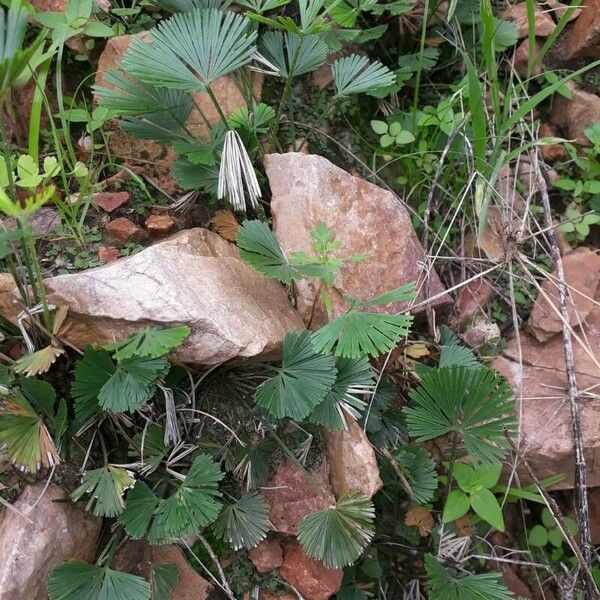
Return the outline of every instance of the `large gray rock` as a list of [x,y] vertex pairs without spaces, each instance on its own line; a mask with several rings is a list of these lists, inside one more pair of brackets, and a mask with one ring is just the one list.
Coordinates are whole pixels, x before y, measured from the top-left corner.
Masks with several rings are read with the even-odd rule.
[[[423,282],[425,274],[423,269],[424,251],[412,226],[409,213],[392,193],[342,170],[321,156],[298,153],[266,155],[265,166],[272,192],[271,206],[275,233],[285,253],[300,251],[311,253],[311,231],[323,222],[334,232],[340,244],[337,256],[347,258],[354,254],[364,254],[369,258],[362,262],[349,261],[343,265],[331,289],[334,318],[348,310],[343,294],[361,300],[367,300],[411,281],[417,281],[420,290],[419,301],[424,298]],[[312,281],[301,281],[297,286],[299,311],[306,316],[311,312],[317,285]],[[444,292],[443,285],[433,270],[430,274],[430,292],[432,296]],[[395,303],[377,308],[380,312],[395,313],[408,308],[407,303]],[[318,312],[313,324],[321,324],[325,321],[323,311]],[[441,297],[434,304],[447,302],[449,297]]]
[[70,501],[66,493],[59,487],[51,485],[45,490],[43,483],[27,486],[13,507],[28,518],[21,517],[13,510],[5,510],[0,525],[0,600],[47,600],[46,581],[51,569],[62,562],[74,559],[93,562],[102,519],[92,517]]
[[[188,325],[191,329],[190,337],[173,354],[173,358],[192,364],[214,364],[236,358],[275,358],[287,331],[303,329],[303,322],[289,302],[284,288],[276,282],[265,278],[237,257],[237,248],[215,233],[197,228],[183,231],[132,256],[72,275],[63,275],[45,280],[50,302],[57,305],[67,305],[69,309],[66,325],[60,335],[80,348],[88,344],[103,344],[124,338],[145,326],[165,326]],[[14,317],[20,307],[1,307]],[[0,280],[0,302],[7,303],[3,285]]]

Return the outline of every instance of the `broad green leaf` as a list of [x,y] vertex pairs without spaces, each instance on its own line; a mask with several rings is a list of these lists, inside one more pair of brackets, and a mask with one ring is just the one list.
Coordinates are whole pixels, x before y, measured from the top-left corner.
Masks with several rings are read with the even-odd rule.
[[563,541],[563,536],[561,531],[557,527],[552,529],[548,530],[548,542],[556,548],[562,547]]
[[333,356],[318,354],[312,346],[310,333],[306,331],[288,333],[283,341],[282,363],[275,376],[261,384],[257,390],[254,397],[257,404],[266,409],[276,418],[280,419],[286,417],[296,420],[302,420],[322,401],[331,389],[336,380],[337,373]]
[[462,489],[454,489],[449,493],[445,503],[443,514],[443,522],[448,523],[460,518],[466,514],[470,507],[470,502],[469,497]]
[[488,465],[479,465],[476,470],[476,476],[479,483],[484,487],[491,490],[499,481],[502,471],[502,463],[498,461],[496,463]]
[[298,527],[298,540],[307,554],[312,558],[322,561],[327,568],[340,568],[351,564],[355,561],[370,542],[374,533],[373,524],[375,513],[372,503],[364,496],[357,492],[348,492],[341,497],[333,507],[320,511],[309,513],[300,523]]
[[476,514],[499,531],[503,532],[505,530],[504,521],[501,508],[494,494],[488,488],[482,488],[470,494],[471,506]]
[[57,566],[52,570],[48,579],[48,595],[50,600],[150,600],[150,584],[140,577],[119,571],[75,561],[71,561]]
[[388,126],[386,122],[375,120],[373,120],[370,122],[372,130],[379,135],[382,135],[388,132]]
[[548,530],[541,525],[535,525],[529,532],[528,536],[528,540],[529,544],[535,547],[545,547],[548,543]]
[[468,493],[477,485],[481,485],[477,476],[475,469],[470,465],[461,462],[457,462],[453,464],[452,475],[462,490]]

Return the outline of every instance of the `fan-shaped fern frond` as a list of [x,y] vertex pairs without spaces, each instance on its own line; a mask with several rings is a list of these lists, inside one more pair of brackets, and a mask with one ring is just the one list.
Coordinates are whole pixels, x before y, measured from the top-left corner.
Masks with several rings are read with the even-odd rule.
[[50,574],[48,581],[48,595],[50,600],[150,600],[151,591],[149,583],[140,577],[123,572],[81,562],[71,561],[55,567]]
[[334,384],[337,376],[334,357],[316,353],[311,342],[311,337],[308,331],[288,333],[283,341],[282,362],[277,374],[260,385],[255,394],[255,400],[258,405],[266,409],[275,417],[280,419],[287,417],[297,420],[302,420],[323,400]]
[[332,66],[333,76],[337,97],[352,95],[367,92],[376,88],[392,85],[395,81],[396,77],[394,73],[378,61],[370,62],[367,57],[355,54],[341,58],[335,61]]
[[255,547],[266,538],[269,528],[269,524],[267,507],[263,495],[253,492],[230,504],[226,504],[213,527],[217,536],[229,543],[235,551],[245,548],[250,549]]
[[133,486],[134,482],[133,474],[125,469],[109,465],[99,469],[87,471],[83,477],[82,484],[72,492],[71,499],[76,502],[89,493],[90,497],[86,509],[97,516],[115,517],[124,509],[123,495],[127,489]]
[[218,483],[224,477],[218,466],[208,454],[200,454],[195,459],[188,473],[175,492],[167,498],[160,498],[143,482],[138,480],[135,486],[128,494],[124,511],[119,516],[119,521],[133,540],[147,537],[150,542],[156,544],[167,543],[183,536],[197,533],[199,529],[215,521],[221,509],[221,504],[217,500],[221,495],[218,489]]
[[438,479],[433,459],[427,450],[418,446],[412,446],[400,450],[396,452],[394,457],[399,468],[405,476],[410,486],[414,496],[414,500],[421,505],[431,501],[438,485]]
[[291,32],[267,31],[261,39],[261,52],[278,70],[281,77],[304,75],[315,70],[324,63],[329,52],[327,44],[317,35],[300,36]]
[[224,9],[231,3],[230,0],[149,0],[150,4],[167,11],[175,13],[180,12],[189,12],[195,9],[206,9],[210,8],[219,9]]
[[407,423],[410,435],[419,441],[426,441],[452,432],[456,434],[473,460],[483,462],[488,464],[503,457],[506,441],[504,432],[507,427],[510,433],[515,427],[513,394],[507,382],[489,368],[471,369],[463,367],[443,367],[431,371],[424,375],[419,386],[410,392],[411,405],[404,408]]
[[375,380],[374,373],[367,358],[357,359],[338,358],[336,362],[337,378],[335,383],[325,398],[313,411],[309,418],[311,422],[320,424],[331,430],[340,430],[345,429],[347,415],[354,419],[359,419],[366,405],[363,396],[373,391]]
[[156,29],[152,30],[150,42],[146,43],[140,39],[134,39],[130,45],[123,60],[123,68],[137,79],[154,86],[185,90],[192,92],[204,91],[212,83],[221,77],[233,72],[249,63],[256,49],[255,43],[257,34],[249,26],[249,21],[244,17],[231,12],[225,13],[215,9],[197,9],[190,12],[177,14],[158,25]]
[[431,584],[429,600],[447,600],[451,598],[459,600],[510,600],[513,596],[502,582],[502,578],[500,573],[471,574],[460,577],[441,565],[433,555],[428,554],[425,558],[426,571]]
[[341,497],[333,507],[308,514],[301,522],[298,527],[298,539],[307,554],[311,557],[322,561],[327,568],[339,568],[352,564],[360,555],[370,542],[374,533],[373,526],[375,512],[372,504],[363,494],[356,492],[348,492]]
[[166,355],[181,344],[190,333],[190,328],[187,326],[176,326],[178,327],[162,328],[155,327],[149,328],[143,328],[136,333],[124,340],[107,345],[105,348],[110,351],[114,351],[114,358],[120,361],[136,357],[153,358],[158,358]]
[[400,314],[394,315],[362,312],[355,309],[351,310],[318,330],[313,335],[313,344],[318,352],[333,353],[337,356],[349,358],[358,358],[362,356],[369,356],[376,357],[393,349],[400,339],[408,334],[412,319],[412,315]]

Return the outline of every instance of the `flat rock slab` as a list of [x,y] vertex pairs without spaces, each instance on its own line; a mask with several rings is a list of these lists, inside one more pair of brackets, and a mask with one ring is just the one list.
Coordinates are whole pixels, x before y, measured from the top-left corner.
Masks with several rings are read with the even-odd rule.
[[0,600],[47,600],[46,581],[51,569],[68,560],[79,560],[93,562],[102,520],[91,516],[68,499],[68,495],[59,487],[51,485],[45,491],[43,482],[25,488],[13,507],[28,518],[23,518],[13,511],[5,510],[0,523]]
[[[132,256],[115,261],[101,267],[45,280],[50,302],[57,305],[67,305],[69,309],[66,326],[61,336],[80,348],[92,343],[100,345],[125,338],[145,326],[164,326],[189,325],[191,333],[182,346],[174,351],[172,358],[191,364],[216,364],[236,358],[276,358],[287,331],[303,329],[303,322],[291,305],[283,287],[273,280],[268,280],[238,258],[237,248],[216,234],[205,229],[197,228],[183,231]],[[7,295],[0,280],[0,308],[14,318],[19,311],[14,292],[12,296],[13,307],[5,308]]]
[[[553,488],[557,489],[572,488],[574,484],[574,470],[575,466],[572,427],[564,350],[561,333],[542,343],[529,334],[520,334],[522,365],[519,359],[519,346],[516,338],[510,341],[502,356],[495,358],[494,367],[511,382],[518,402],[517,411],[521,417],[521,448],[538,477],[543,478],[563,473],[566,477]],[[600,401],[597,396],[600,383],[600,369],[596,363],[600,361],[600,308],[596,307],[588,314],[583,327],[575,327],[575,332],[586,344],[588,353],[574,339],[573,346],[576,378],[581,393],[583,435],[588,469],[588,486],[600,486]],[[527,482],[528,478],[524,469],[519,467],[520,480]],[[594,298],[600,303],[600,293]]]
[[[300,251],[311,253],[311,231],[323,222],[334,232],[341,245],[335,256],[348,259],[355,254],[364,254],[369,258],[362,262],[349,261],[343,265],[331,289],[334,318],[348,310],[343,294],[361,300],[369,299],[414,280],[421,290],[418,300],[424,300],[422,286],[425,274],[423,269],[424,251],[412,226],[409,213],[392,193],[344,171],[321,156],[298,153],[266,155],[265,166],[272,192],[272,210],[274,231],[285,253]],[[302,281],[297,284],[299,312],[305,316],[310,314],[317,288],[313,281]],[[430,296],[445,292],[438,275],[433,270],[430,275]],[[408,303],[394,303],[374,309],[381,312],[396,313],[408,308]],[[323,311],[312,322],[318,326],[325,322]],[[433,305],[449,302],[449,297],[441,296]]]

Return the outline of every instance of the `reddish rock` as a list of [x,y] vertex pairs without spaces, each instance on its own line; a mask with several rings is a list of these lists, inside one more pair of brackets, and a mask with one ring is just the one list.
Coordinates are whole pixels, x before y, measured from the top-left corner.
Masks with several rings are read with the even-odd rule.
[[600,544],[600,487],[588,488],[588,496],[591,532],[591,541],[594,546]]
[[113,565],[116,569],[139,576],[147,580],[151,578],[151,565],[171,565],[176,568],[179,576],[177,585],[170,595],[170,600],[207,600],[213,586],[198,574],[187,561],[182,551],[176,545],[151,546],[144,540],[138,541],[128,541],[120,548],[115,557]]
[[461,336],[464,342],[471,348],[479,348],[493,340],[497,340],[501,338],[501,333],[497,324],[490,322],[486,316],[476,317],[474,319],[472,324]]
[[128,242],[140,241],[144,237],[145,231],[126,217],[119,217],[106,224],[104,228],[105,233],[108,239],[116,243],[121,244]]
[[[524,39],[519,44],[515,50],[513,59],[514,69],[522,79],[526,79],[528,76],[529,58],[529,43],[528,39]],[[536,58],[539,54],[543,45],[540,40],[536,39],[535,42],[535,49],[534,64],[532,68],[531,76],[533,77],[541,75],[542,71],[542,66],[539,60]]]
[[[593,251],[585,247],[580,247],[563,257],[563,267],[567,286],[569,323],[573,326],[581,325],[594,307],[594,298],[600,282],[600,256]],[[556,311],[560,309],[559,295],[556,281],[552,278],[554,271],[542,284],[542,289],[549,298],[552,304],[540,293],[533,306],[530,316],[528,325],[531,332],[540,342],[544,342],[556,334],[562,331],[562,321]]]
[[171,215],[150,215],[145,222],[145,227],[150,234],[157,237],[166,235],[172,232],[176,225],[176,221]]
[[[512,5],[501,12],[501,17],[506,20],[514,22],[517,26],[520,39],[529,36],[529,29],[527,9],[527,2],[521,2]],[[552,33],[556,26],[553,20],[547,12],[541,9],[539,5],[535,3],[535,33],[536,37],[547,37]]]
[[285,547],[283,564],[280,570],[280,574],[283,579],[298,590],[305,600],[328,600],[340,589],[344,572],[340,569],[328,569],[321,562],[311,559],[297,542],[292,542]]
[[330,470],[330,479],[334,494],[338,498],[348,491],[360,491],[369,499],[381,488],[383,484],[380,478],[376,455],[373,448],[362,428],[355,420],[347,417],[347,430],[337,431],[325,431],[325,447]]
[[282,565],[283,559],[283,552],[280,543],[276,540],[264,540],[257,546],[249,551],[249,557],[259,573],[266,573],[278,568]]
[[109,214],[129,201],[129,193],[125,191],[121,191],[119,192],[98,192],[93,194],[93,200],[94,204]]
[[459,329],[463,330],[470,321],[477,315],[482,314],[484,309],[490,301],[494,298],[495,292],[494,286],[485,278],[481,278],[468,283],[462,289],[457,300],[456,313],[456,318]]
[[[540,145],[539,148],[540,153],[543,159],[548,162],[554,162],[566,159],[567,155],[564,145],[556,143],[557,144],[550,144]],[[560,137],[556,128],[549,124],[544,123],[540,125],[538,136],[540,138],[553,138]]]
[[[569,5],[564,3],[559,0],[546,0],[546,4],[552,9],[552,13],[556,21],[562,18],[563,16],[569,8]],[[582,8],[577,8],[571,11],[569,19],[569,22],[574,20],[578,18],[582,12]]]
[[569,99],[559,94],[555,94],[553,104],[552,122],[564,129],[567,138],[574,141],[577,145],[588,146],[591,144],[584,134],[584,130],[591,125],[600,122],[600,96],[582,90],[575,84],[570,82],[566,84],[571,91],[572,97]]
[[[134,171],[141,172],[161,189],[168,193],[175,193],[177,186],[170,173],[171,166],[175,160],[176,155],[172,147],[149,140],[142,140],[128,135],[121,131],[114,121],[109,139],[109,147],[113,155],[123,161]],[[138,38],[147,43],[151,42],[151,33],[147,31],[131,35],[127,35],[110,38],[107,42],[104,50],[99,59],[95,82],[95,86],[106,87],[105,76],[107,71],[119,68],[124,54],[133,39]],[[229,115],[236,110],[247,105],[233,77],[225,76],[211,84],[211,89],[225,115]],[[221,119],[216,108],[206,93],[196,93],[193,98],[211,125],[215,124]],[[203,138],[209,138],[209,128],[195,107],[187,119],[186,127],[193,135]],[[260,98],[262,86],[262,76],[255,74],[253,79],[254,85],[253,89],[255,98]]]
[[114,261],[120,258],[120,253],[117,247],[111,246],[99,245],[97,249],[98,257],[103,264],[106,264]]
[[[540,479],[557,474],[564,474],[565,478],[553,487],[557,489],[573,488],[574,483],[574,451],[564,348],[561,335],[556,335],[543,344],[523,331],[519,337],[523,364],[519,364],[519,345],[516,339],[510,340],[502,356],[495,358],[494,367],[511,382],[517,401],[517,413],[521,415],[520,431],[521,439],[520,446],[530,464]],[[600,320],[600,308],[596,306],[588,315],[583,327],[575,327],[575,333],[587,344],[587,351],[573,339],[574,363],[578,386],[582,393],[582,415],[583,437],[588,468],[588,486],[600,486],[600,471],[597,467],[600,462],[600,401],[593,391],[600,387]],[[518,472],[522,483],[528,481],[527,472],[519,465]],[[596,292],[595,300],[600,303],[600,293]]]
[[592,59],[596,59],[600,58],[600,0],[584,0],[581,9],[581,13],[571,28],[567,36],[566,45],[566,55],[567,59],[579,59],[583,58]]
[[[424,251],[412,226],[410,215],[394,194],[346,172],[320,156],[297,153],[265,155],[265,166],[272,192],[271,206],[275,233],[285,254],[297,251],[311,252],[311,233],[320,223],[324,223],[333,231],[340,246],[335,256],[346,258],[358,253],[368,257],[362,262],[348,261],[344,263],[330,288],[334,318],[346,312],[348,306],[344,295],[365,301],[409,282],[416,282],[420,293],[417,301],[424,299]],[[311,313],[318,284],[313,279],[297,282],[297,307],[305,319]],[[430,295],[443,294],[432,304],[437,305],[449,302],[449,297],[443,295],[444,287],[433,269],[430,273]],[[399,302],[374,308],[374,312],[395,313],[407,309],[411,303]],[[327,321],[324,309],[318,305],[313,324],[317,326]]]
[[[46,581],[52,568],[68,560],[94,561],[102,520],[91,516],[81,507],[72,503],[65,492],[59,486],[51,485],[45,490],[45,482],[26,486],[14,505],[15,511],[4,512],[0,527],[0,600],[47,600]],[[18,512],[28,517],[23,519]]]
[[304,472],[294,462],[288,461],[280,465],[275,474],[264,487],[262,491],[269,509],[269,519],[273,526],[274,531],[285,534],[296,535],[299,522],[309,513],[325,509],[335,504],[335,499],[330,487],[328,473],[329,469],[325,462],[317,469],[311,472],[316,484],[312,483]]

